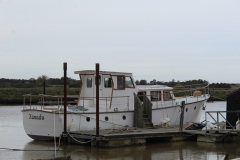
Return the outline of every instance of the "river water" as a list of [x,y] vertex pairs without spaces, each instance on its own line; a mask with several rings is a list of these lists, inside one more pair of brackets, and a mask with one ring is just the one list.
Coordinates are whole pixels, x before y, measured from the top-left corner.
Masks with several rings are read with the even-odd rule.
[[[220,160],[224,159],[225,155],[228,154],[230,159],[236,158],[240,157],[240,144],[236,143],[209,143],[192,141],[188,142],[161,142],[149,143],[145,145],[125,147],[115,148],[95,148],[88,145],[75,145],[71,144],[65,145],[62,142],[59,147],[59,151],[55,151],[54,143],[52,142],[35,141],[28,137],[25,133],[22,122],[22,116],[21,112],[22,106],[0,106],[0,160],[11,160],[15,159],[19,160],[42,159],[49,159],[61,156],[70,155],[73,160],[103,160],[107,159],[112,160],[157,160],[161,159],[166,160]],[[226,102],[211,102],[207,104],[206,111],[215,111],[217,110],[222,111],[226,110]],[[203,114],[201,120],[205,119],[205,114]]]

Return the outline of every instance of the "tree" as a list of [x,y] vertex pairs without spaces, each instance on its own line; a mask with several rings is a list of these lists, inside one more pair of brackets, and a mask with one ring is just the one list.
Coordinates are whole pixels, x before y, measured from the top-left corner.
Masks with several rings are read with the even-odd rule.
[[42,85],[40,84],[44,84],[42,83],[50,78],[49,77],[45,75],[42,75],[38,77],[37,80],[37,84]]
[[145,80],[140,80],[140,85],[147,85],[147,81]]
[[136,85],[139,85],[140,84],[139,80],[137,80],[135,81]]

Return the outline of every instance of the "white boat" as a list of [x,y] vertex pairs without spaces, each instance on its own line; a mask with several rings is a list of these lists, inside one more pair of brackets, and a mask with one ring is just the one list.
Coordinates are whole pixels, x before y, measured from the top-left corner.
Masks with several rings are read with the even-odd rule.
[[[198,93],[193,96],[175,97],[173,93],[173,88],[162,85],[136,85],[133,78],[132,73],[119,72],[99,71],[99,129],[119,129],[125,127],[149,127],[147,123],[138,121],[143,121],[144,118],[137,119],[136,109],[143,106],[143,97],[149,101],[151,114],[150,112],[147,117],[152,126],[170,125],[180,125],[181,102],[185,100],[184,120],[184,124],[192,122],[199,122],[202,113],[205,107],[205,103],[210,96],[208,93]],[[23,124],[26,134],[30,137],[37,140],[50,140],[56,137],[60,137],[64,128],[64,112],[62,104],[62,97],[55,96],[39,95],[43,102],[46,97],[58,98],[59,105],[52,108],[42,105],[38,106],[26,105],[25,101],[22,112],[23,118]],[[96,87],[95,82],[96,72],[93,70],[84,70],[82,71],[76,71],[75,74],[79,74],[81,81],[81,85],[79,95],[76,97],[77,105],[68,105],[67,110],[67,130],[71,131],[96,130]],[[24,101],[28,96],[31,99],[34,95],[24,95]]]

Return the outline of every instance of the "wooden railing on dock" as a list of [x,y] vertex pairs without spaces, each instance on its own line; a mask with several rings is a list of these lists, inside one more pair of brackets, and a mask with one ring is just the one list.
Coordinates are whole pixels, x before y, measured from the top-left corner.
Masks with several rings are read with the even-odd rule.
[[135,93],[134,94],[134,126],[139,128],[143,128],[143,114],[142,116],[143,110],[143,105],[141,101]]
[[152,103],[151,102],[146,95],[147,94],[143,94],[143,107],[146,112],[146,114],[147,114],[149,119],[152,121]]
[[143,95],[143,101],[142,103],[138,96],[134,93],[134,126],[140,128],[152,128],[154,127],[152,121],[152,104],[149,99],[148,99],[146,95]]

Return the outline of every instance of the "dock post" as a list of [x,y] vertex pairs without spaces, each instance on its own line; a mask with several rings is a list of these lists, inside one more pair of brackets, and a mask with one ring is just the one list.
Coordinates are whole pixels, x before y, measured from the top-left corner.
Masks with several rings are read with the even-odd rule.
[[99,63],[96,63],[96,84],[95,82],[96,86],[96,145],[98,148],[99,144],[98,140],[99,136]]
[[181,109],[180,122],[179,130],[181,133],[183,129],[184,115],[185,105],[185,101],[182,101],[181,104]]
[[224,158],[224,160],[228,160],[229,156],[227,153]]
[[46,85],[46,81],[44,79],[43,84],[43,93],[45,96],[46,92],[45,93],[46,89],[45,91]]
[[66,74],[67,70],[67,63],[65,62],[63,67],[64,71],[64,136],[63,134],[64,139],[64,143],[67,144],[67,135],[66,137],[67,133],[67,118],[66,113],[67,115],[66,111],[67,113],[66,109],[67,105],[66,106],[67,99],[67,95],[66,97],[67,91],[67,86],[66,88],[67,84],[67,72]]

